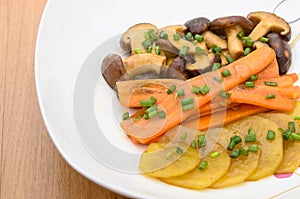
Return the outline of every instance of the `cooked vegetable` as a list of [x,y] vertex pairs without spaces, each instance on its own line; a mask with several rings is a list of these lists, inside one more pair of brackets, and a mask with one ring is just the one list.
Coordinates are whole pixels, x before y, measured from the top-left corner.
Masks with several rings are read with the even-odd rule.
[[210,20],[204,17],[198,17],[200,18],[195,18],[190,20],[185,23],[185,25],[190,32],[195,35],[196,34],[201,34],[208,29],[210,22]]

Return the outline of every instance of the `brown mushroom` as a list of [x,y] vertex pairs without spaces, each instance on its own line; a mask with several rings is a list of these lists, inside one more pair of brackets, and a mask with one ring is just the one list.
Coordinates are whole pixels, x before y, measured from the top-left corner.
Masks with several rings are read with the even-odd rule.
[[167,57],[176,57],[178,55],[179,51],[176,47],[173,46],[171,42],[167,39],[158,39],[155,43],[156,46],[159,46],[161,51],[165,51],[163,52],[165,53]]
[[288,23],[282,18],[272,13],[261,11],[257,11],[259,12],[253,12],[247,15],[248,19],[252,21],[256,25],[252,32],[250,33],[249,37],[253,40],[258,40],[262,37],[266,35],[270,32],[275,32],[279,34],[287,41],[289,41],[291,37],[291,29]]
[[186,70],[185,71],[187,61],[183,58],[179,56],[173,60],[171,64],[168,68],[166,76],[170,78],[179,79],[184,80],[189,78],[187,73]]
[[214,45],[216,45],[216,46],[221,48],[222,49],[227,49],[228,45],[227,47],[227,41],[223,39],[219,36],[210,31],[206,31],[202,33],[203,37],[204,37],[204,41],[206,44],[208,48],[210,48]]
[[229,51],[233,59],[235,60],[242,56],[244,52],[242,40],[237,37],[237,36],[239,32],[243,32],[246,34],[250,32],[254,27],[254,25],[251,21],[244,17],[240,16],[229,16],[225,17],[217,18],[210,23],[210,29],[213,31],[224,31],[227,38],[228,48]]
[[291,49],[287,41],[284,40],[279,34],[275,33],[271,33],[267,35],[267,37],[269,40],[268,44],[276,53],[276,57],[279,67],[279,74],[282,75],[287,73],[290,67],[291,63],[292,56]]
[[187,26],[188,31],[192,33],[193,35],[197,34],[201,34],[207,30],[209,26],[210,20],[204,17],[197,17],[199,18],[195,18],[190,20],[185,23],[186,28]]
[[103,60],[101,67],[101,71],[104,78],[110,87],[114,89],[117,81],[120,81],[124,79],[126,73],[122,59],[119,55],[115,54],[108,54]]
[[207,55],[205,54],[195,55],[194,58],[195,61],[196,62],[187,64],[186,69],[187,72],[190,78],[197,76],[206,72],[211,71],[212,67],[214,63],[215,58],[215,54],[211,53]]
[[145,35],[145,33],[149,31],[149,30],[153,30],[156,34],[158,31],[158,30],[156,26],[152,24],[148,23],[140,23],[131,27],[124,33],[122,35],[120,39],[120,44],[121,48],[127,51],[132,51],[133,55],[135,53],[134,51],[135,49],[139,49],[142,52],[146,52],[146,50],[142,44],[142,42],[146,40]]

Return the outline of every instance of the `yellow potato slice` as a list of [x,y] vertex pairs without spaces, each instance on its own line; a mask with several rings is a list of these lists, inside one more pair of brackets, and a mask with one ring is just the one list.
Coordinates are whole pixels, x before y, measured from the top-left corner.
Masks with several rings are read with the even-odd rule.
[[[258,116],[250,116],[235,122],[232,125],[231,130],[235,131],[243,136],[243,139],[248,133],[248,129],[252,127],[256,135],[257,144],[260,146],[261,154],[258,164],[257,169],[245,180],[257,180],[274,174],[276,170],[281,163],[283,159],[283,141],[281,133],[279,132],[278,127],[275,123],[271,121]],[[273,130],[275,133],[275,140],[267,140],[267,134],[268,130]]]
[[[275,173],[279,174],[290,173],[294,172],[299,166],[300,164],[300,142],[298,141],[293,141],[289,140],[283,140],[283,148],[284,152],[283,161],[277,169]],[[262,117],[270,120],[274,122],[279,126],[277,127],[284,129],[288,129],[288,122],[292,122],[294,121],[292,117],[288,115],[284,114],[276,113],[265,113],[260,115]],[[296,132],[300,131],[299,130],[299,126],[295,124]]]
[[176,146],[169,145],[161,143],[151,143],[148,147],[144,153],[142,154],[139,167],[141,172],[147,175],[154,177],[169,177],[181,175],[193,169],[198,165],[200,161],[198,151],[188,146],[187,147],[181,146],[181,149],[187,151],[184,151],[180,154],[176,152]]
[[[296,116],[300,116],[300,101],[296,101],[295,104],[295,106],[293,110],[286,113],[287,114],[291,116],[293,118]],[[300,120],[296,120],[299,125],[300,125]]]
[[[244,182],[246,178],[252,174],[257,168],[259,160],[260,155],[260,151],[259,151],[255,153],[253,152],[249,152],[247,156],[241,155],[237,158],[231,158],[231,165],[227,173],[213,184],[210,188],[218,188],[225,187],[237,184]],[[244,137],[234,131],[229,131],[228,129],[224,128],[223,129],[219,137],[218,142],[220,142],[224,147],[224,148],[228,146],[230,142],[230,138],[235,135],[241,136],[242,138]],[[242,142],[235,147],[234,150],[238,149],[242,147],[247,150],[249,144],[244,142]],[[228,150],[229,154],[232,152]]]
[[212,151],[213,152],[217,151],[221,154],[217,157],[213,158],[209,155],[200,161],[202,162],[206,160],[208,164],[206,168],[200,171],[199,166],[198,166],[189,172],[180,176],[173,177],[169,178],[160,178],[161,180],[170,184],[182,187],[193,189],[202,189],[208,187],[221,177],[226,174],[230,166],[230,158],[227,153],[221,145],[217,144],[216,144]]

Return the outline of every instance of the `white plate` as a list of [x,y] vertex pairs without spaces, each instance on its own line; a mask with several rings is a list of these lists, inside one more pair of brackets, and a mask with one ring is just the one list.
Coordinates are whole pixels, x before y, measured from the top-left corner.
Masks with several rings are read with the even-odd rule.
[[[298,173],[287,179],[278,179],[272,176],[256,182],[248,182],[240,185],[218,190],[208,190],[196,191],[174,187],[138,174],[137,164],[139,160],[139,155],[143,148],[133,145],[119,129],[118,122],[122,110],[111,90],[104,82],[100,73],[100,66],[103,56],[107,53],[112,52],[121,53],[118,44],[118,35],[134,24],[141,22],[150,22],[160,27],[172,24],[181,24],[189,19],[200,16],[204,16],[210,19],[228,15],[245,15],[252,11],[262,10],[271,12],[280,1],[264,1],[254,0],[245,2],[236,0],[218,1],[168,1],[154,0],[145,2],[112,0],[103,2],[96,0],[49,0],[41,21],[36,48],[35,72],[37,92],[43,117],[50,135],[57,148],[69,164],[83,175],[102,186],[129,197],[140,198],[214,198],[222,196],[224,198],[269,198],[288,189],[293,189],[275,198],[287,197],[294,198],[300,193],[300,178]],[[290,22],[299,17],[297,9],[300,5],[298,0],[287,0],[277,8],[276,13]],[[292,71],[299,71],[300,62],[299,57],[300,43],[293,48],[293,62]],[[300,31],[300,22],[292,24],[293,35],[292,40]]]

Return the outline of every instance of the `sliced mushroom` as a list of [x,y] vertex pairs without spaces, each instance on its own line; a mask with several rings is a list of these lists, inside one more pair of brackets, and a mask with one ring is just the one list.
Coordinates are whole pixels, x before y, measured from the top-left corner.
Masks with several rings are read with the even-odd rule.
[[108,54],[103,60],[101,67],[101,71],[104,78],[110,87],[114,89],[117,81],[120,81],[125,79],[126,73],[122,59],[119,55],[115,54]]
[[146,53],[142,53],[144,54],[135,54],[128,57],[123,61],[125,70],[130,77],[134,77],[141,74],[146,73],[152,72],[156,74],[160,74],[161,70],[166,63],[166,58],[167,57],[154,54]]
[[190,20],[185,23],[185,26],[189,29],[187,30],[193,34],[193,35],[197,34],[201,34],[207,30],[209,26],[210,22],[210,20],[204,17],[197,17],[199,18],[195,18]]
[[226,57],[230,56],[231,58],[231,55],[228,50],[222,50],[220,57],[221,61],[221,65],[223,66],[228,64],[229,63]]
[[186,70],[185,71],[187,61],[183,58],[179,56],[173,60],[171,64],[168,68],[166,76],[170,78],[179,79],[184,80],[189,78],[187,73]]
[[179,51],[176,47],[173,46],[171,42],[167,39],[159,39],[155,42],[155,46],[156,45],[160,47],[160,50],[164,51],[167,57],[176,57],[178,55]]
[[206,72],[211,71],[212,67],[214,63],[215,58],[215,54],[211,53],[207,55],[206,54],[194,55],[195,63],[190,63],[186,66],[186,70],[190,78],[197,76]]
[[170,26],[166,26],[161,29],[163,29],[178,32],[182,34],[185,34],[187,30],[187,27],[184,25],[168,25]]
[[242,40],[237,37],[238,32],[245,32],[246,34],[251,31],[254,27],[254,25],[251,21],[244,17],[240,16],[227,16],[229,17],[224,17],[218,18],[212,21],[210,25],[210,29],[213,31],[224,31],[227,38],[228,48],[229,51],[233,59],[235,60],[242,56],[244,52]]
[[222,49],[227,49],[228,45],[227,47],[227,41],[223,39],[219,36],[210,31],[206,31],[202,33],[203,37],[204,37],[204,41],[208,47],[209,48],[210,48],[214,45],[215,45],[221,48]]
[[283,19],[272,13],[261,11],[257,11],[259,12],[253,12],[247,15],[248,19],[252,21],[254,24],[258,24],[256,26],[250,34],[249,37],[253,40],[258,40],[262,37],[266,35],[270,32],[275,32],[279,34],[287,41],[289,41],[291,37],[291,28],[287,22]]
[[268,46],[268,44],[260,41],[255,41],[253,45],[254,48],[257,49],[263,46]]
[[145,36],[145,32],[149,32],[147,31],[152,30],[156,33],[158,32],[158,30],[156,26],[152,24],[148,23],[140,23],[131,27],[124,33],[123,34],[120,39],[120,44],[121,48],[127,51],[132,51],[133,55],[135,53],[134,50],[137,49],[138,49],[142,52],[146,52],[146,49],[143,47],[142,42],[146,40]]
[[291,49],[287,41],[284,40],[279,34],[275,33],[271,33],[267,35],[267,37],[269,40],[269,45],[276,53],[276,57],[279,67],[279,74],[282,75],[287,73],[289,69],[291,64],[292,56]]

